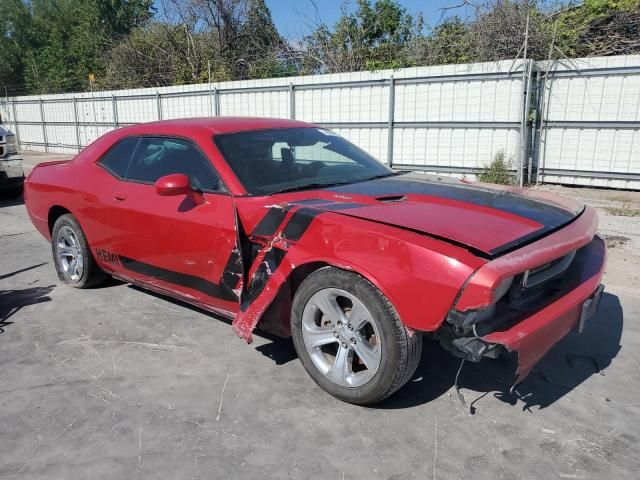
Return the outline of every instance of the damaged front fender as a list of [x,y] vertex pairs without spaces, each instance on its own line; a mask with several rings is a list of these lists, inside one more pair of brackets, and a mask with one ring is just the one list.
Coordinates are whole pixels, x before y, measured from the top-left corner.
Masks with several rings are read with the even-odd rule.
[[234,331],[247,342],[251,342],[251,333],[294,270],[302,266],[313,264],[329,265],[357,272],[374,284],[395,306],[406,327],[421,331],[432,331],[437,329],[443,321],[461,286],[473,271],[484,262],[465,250],[418,233],[399,230],[391,226],[346,215],[345,210],[362,207],[359,203],[307,199],[297,202],[268,206],[243,243],[244,257],[248,266],[238,312],[233,322]]

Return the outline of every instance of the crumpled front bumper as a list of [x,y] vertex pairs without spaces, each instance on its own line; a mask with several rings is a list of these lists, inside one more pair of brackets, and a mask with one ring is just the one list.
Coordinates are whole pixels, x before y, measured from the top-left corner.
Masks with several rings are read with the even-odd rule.
[[603,240],[596,236],[591,242],[579,251],[579,261],[567,280],[567,292],[560,295],[540,309],[506,329],[494,331],[479,338],[490,345],[501,345],[511,352],[517,352],[518,356],[517,382],[521,381],[527,376],[538,361],[559,341],[572,331],[578,331],[580,326],[594,314],[597,309],[602,291],[601,281],[606,261],[606,248]]
[[[518,355],[517,383],[522,381],[542,357],[559,341],[595,313],[602,292],[601,283],[606,261],[606,249],[603,240],[596,235],[598,217],[595,209],[587,206],[573,222],[543,238],[485,264],[476,271],[462,290],[447,320],[451,325],[441,329],[440,342],[457,356],[473,361],[479,361],[484,357],[495,357],[503,348]],[[504,304],[494,299],[496,288],[505,279],[513,278],[518,282],[524,272],[566,256],[575,251],[575,256],[565,272],[544,296],[532,302],[521,304],[517,301],[512,305],[507,292]],[[460,328],[466,316],[482,310],[496,306],[493,316],[478,321],[471,332]]]

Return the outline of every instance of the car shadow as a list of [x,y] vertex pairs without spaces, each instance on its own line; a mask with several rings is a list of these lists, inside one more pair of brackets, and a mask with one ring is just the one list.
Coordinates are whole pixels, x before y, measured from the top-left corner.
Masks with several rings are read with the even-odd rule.
[[[291,339],[285,339],[261,330],[257,329],[252,332],[252,334],[271,341],[271,343],[257,347],[257,349],[266,356],[272,359],[279,365],[287,362],[286,358],[290,357],[290,351],[293,350],[294,357],[289,359],[297,358],[291,342],[290,348],[286,345]],[[179,307],[210,316],[216,320],[221,321],[231,326],[232,320],[223,316],[184,301],[132,284],[126,283],[126,286],[132,289],[145,294],[170,303]],[[114,282],[111,286],[125,283],[117,279],[113,279]],[[100,285],[100,287],[106,287],[110,286],[105,283]]]
[[[581,335],[570,334],[553,347],[523,382],[510,392],[516,378],[517,359],[515,354],[505,355],[496,360],[486,359],[479,363],[465,362],[458,378],[458,387],[465,405],[472,414],[479,408],[483,399],[492,398],[526,410],[546,408],[593,375],[606,375],[605,371],[620,350],[623,327],[623,311],[617,296],[604,292],[598,312]],[[438,342],[425,336],[421,360],[411,380],[395,394],[370,408],[391,409],[408,408],[430,402],[450,392],[457,397],[454,386],[461,360],[443,349]],[[255,348],[280,366],[298,358],[290,338],[281,338],[256,329],[253,334],[270,341]],[[190,304],[129,284],[128,287],[159,298],[179,306],[203,313],[229,324],[230,320]]]
[[[528,411],[533,407],[546,408],[594,375],[606,375],[605,370],[621,349],[621,338],[623,327],[623,311],[617,296],[604,292],[598,312],[581,335],[570,334],[553,347],[536,366],[529,376],[510,393],[510,389],[515,381],[516,355],[511,355],[495,360],[486,359],[479,363],[465,362],[458,378],[458,385],[466,406],[472,414],[479,408],[480,401],[488,396]],[[443,350],[433,339],[425,338],[422,358],[414,376],[406,386],[390,397],[372,408],[391,409],[406,408],[429,402],[451,391],[455,397],[455,378],[462,361]]]
[[274,361],[278,365],[283,365],[298,358],[291,338],[271,337],[263,332],[256,330],[255,333],[264,338],[268,338],[272,342],[261,345],[256,348],[261,354]]
[[7,207],[15,206],[24,205],[24,199],[22,194],[18,197],[13,198],[9,198],[4,194],[0,191],[0,208]]
[[55,288],[54,284],[46,287],[34,287],[19,289],[0,290],[0,334],[4,332],[6,327],[14,323],[8,320],[20,310],[26,306],[38,304],[50,301],[51,299],[48,294]]

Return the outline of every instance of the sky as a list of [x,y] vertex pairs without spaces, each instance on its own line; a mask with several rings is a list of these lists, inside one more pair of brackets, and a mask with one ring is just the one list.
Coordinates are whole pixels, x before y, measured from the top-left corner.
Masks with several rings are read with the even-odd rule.
[[[340,10],[345,0],[314,0],[317,7],[317,14],[312,0],[264,0],[271,11],[273,20],[280,33],[286,38],[294,40],[300,38],[309,32],[314,24],[318,23],[318,16],[320,21],[333,26],[340,16]],[[426,24],[433,26],[439,22],[443,15],[443,8],[462,4],[462,0],[399,0],[400,4],[406,8],[408,12],[415,16],[418,12],[422,12]],[[445,17],[452,14],[457,14],[463,17],[471,12],[460,9],[444,12]],[[355,0],[350,0],[351,11],[355,9]]]

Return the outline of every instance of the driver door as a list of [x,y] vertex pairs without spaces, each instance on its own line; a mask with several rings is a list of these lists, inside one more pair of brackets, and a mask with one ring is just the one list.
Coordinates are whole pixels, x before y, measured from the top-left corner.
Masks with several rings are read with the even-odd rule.
[[[119,256],[122,275],[156,288],[176,294],[209,307],[233,313],[237,310],[239,301],[233,290],[241,276],[231,271],[240,267],[234,255],[237,235],[233,200],[222,184],[210,161],[195,144],[185,139],[164,137],[141,137],[126,173],[113,192],[114,209],[120,234],[114,249]],[[188,176],[195,193],[188,195],[162,196],[157,193],[154,184],[160,177],[181,172]]]

